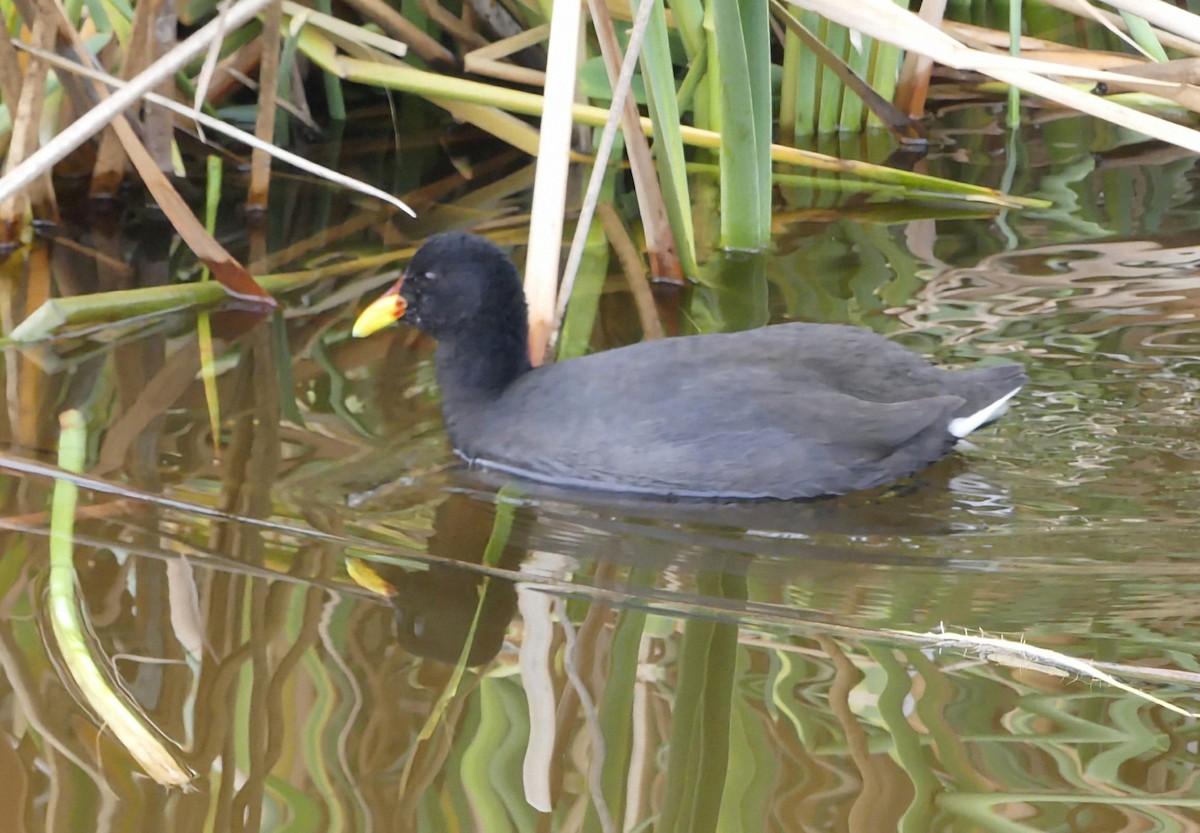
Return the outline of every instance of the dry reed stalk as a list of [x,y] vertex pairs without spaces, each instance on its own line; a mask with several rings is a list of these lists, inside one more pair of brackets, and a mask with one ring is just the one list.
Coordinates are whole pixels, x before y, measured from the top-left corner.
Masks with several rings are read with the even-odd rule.
[[277,104],[315,133],[319,133],[321,129],[313,115],[301,72],[301,66],[293,52],[287,70],[288,85],[286,89],[287,95],[279,100]]
[[[655,277],[682,284],[684,278],[683,271],[670,226],[660,184],[654,168],[648,141],[641,128],[636,101],[627,97],[621,115],[621,124],[644,232],[651,272]],[[615,90],[623,58],[607,5],[601,0],[588,0],[593,23],[611,85]]]
[[[1125,106],[1056,80],[1060,77],[1108,83],[1150,83],[1117,73],[1052,63],[971,49],[947,33],[887,0],[858,0],[853,4],[844,4],[830,0],[789,0],[792,4],[824,15],[834,22],[910,51],[919,53],[950,68],[979,72],[1001,82],[1077,111],[1196,152],[1200,152],[1200,131]],[[1176,10],[1196,23],[1195,27],[1200,34],[1200,17]],[[1162,81],[1163,89],[1174,85]]]
[[[205,48],[207,41],[201,35],[210,38],[223,31],[225,27],[210,23],[169,54],[110,95],[101,81],[90,82],[101,103],[40,150],[45,151],[72,128],[95,113],[108,120],[145,185],[182,240],[205,265],[229,295],[269,308],[277,305],[274,299],[259,286],[241,264],[208,232],[154,161],[120,108],[115,109],[110,102],[124,103],[130,90],[140,90],[142,97],[150,91],[141,87],[149,79],[160,82],[163,67],[182,66],[188,55],[193,56]],[[56,9],[59,16],[59,29],[68,39],[77,54],[85,57],[88,53],[78,33],[70,26],[64,9],[59,5]],[[236,11],[246,15],[248,9],[257,9],[259,0],[243,0],[228,11],[228,23],[232,26]],[[7,174],[0,182],[0,188],[11,179]]]
[[[169,173],[174,172],[175,165],[172,151],[174,143],[174,117],[162,108],[146,104],[142,120],[143,139],[161,171]],[[175,3],[159,0],[151,27],[148,65],[170,51],[178,42],[177,36],[178,22]],[[156,87],[159,94],[168,98],[174,95],[176,88],[175,79],[166,79]]]
[[469,73],[536,87],[545,87],[546,72],[510,63],[503,60],[517,52],[540,43],[546,39],[550,27],[545,24],[521,32],[517,35],[494,42],[473,50],[464,55],[464,70]]
[[488,41],[476,31],[448,11],[436,0],[418,0],[418,4],[425,13],[447,33],[451,35],[469,48],[478,48],[486,45]]
[[[127,158],[114,131],[103,131],[101,137],[89,184],[89,196],[95,199],[114,198],[127,169]],[[154,59],[152,32],[158,9],[163,0],[145,0],[136,7],[131,36],[119,76],[124,79],[132,77],[147,67]]]
[[[66,13],[61,11],[61,0],[12,0],[12,4],[27,28],[31,26],[31,22],[43,11],[49,13],[59,27],[58,38],[55,49],[68,52],[72,47],[65,46],[63,42],[69,39],[74,31],[72,27],[61,22],[66,19]],[[70,106],[64,109],[65,113],[75,113],[84,112],[94,105],[95,100],[86,86],[75,79],[60,79]],[[19,41],[13,41],[14,45],[19,45]]]
[[23,72],[15,50],[11,42],[12,37],[4,16],[0,14],[0,92],[5,102],[19,102],[23,76]]
[[1143,19],[1157,27],[1195,42],[1200,42],[1200,17],[1175,5],[1158,0],[1106,0],[1106,4],[1119,10]]
[[551,28],[547,66],[556,68],[549,75],[544,93],[545,105],[542,114],[536,177],[532,200],[530,230],[524,282],[529,309],[530,327],[529,333],[531,362],[536,366],[544,361],[553,327],[556,291],[561,255],[574,101],[577,74],[581,8],[579,0],[555,0]]
[[645,270],[638,256],[636,247],[619,215],[611,205],[602,204],[597,207],[597,214],[611,246],[616,254],[633,297],[645,340],[662,339],[664,332]]
[[[1158,28],[1153,28],[1152,33],[1158,39],[1162,46],[1191,55],[1200,55],[1200,40],[1192,40]],[[1128,31],[1128,24],[1120,15],[1094,7],[1090,9],[1089,14],[1102,19],[1108,24],[1124,31]],[[1079,10],[1079,0],[1039,0],[1042,4],[1073,13],[1078,14]]]
[[405,43],[420,57],[428,63],[445,67],[457,65],[457,61],[451,52],[413,24],[399,12],[382,0],[346,0],[347,5],[354,9],[367,20],[374,22],[397,39]]
[[623,59],[618,78],[613,85],[613,100],[595,157],[585,196],[581,207],[561,285],[549,342],[551,347],[556,343],[583,256],[583,252],[594,215],[616,135],[617,124],[625,110],[634,72],[641,50],[653,4],[648,2],[640,6],[630,37],[627,51]]
[[293,0],[283,0],[282,7],[285,15],[291,18],[291,26],[295,27],[303,18],[303,27],[318,31],[336,43],[338,47],[347,50],[358,48],[363,54],[369,54],[368,48],[399,58],[404,57],[408,51],[407,45],[375,31],[301,5]]
[[260,63],[262,55],[262,42],[260,38],[256,38],[217,62],[203,88],[204,93],[202,103],[219,104],[236,92],[247,87],[245,80]]
[[[23,351],[6,351],[16,362],[16,374],[11,365],[6,367],[6,383],[14,445],[29,449],[38,448],[43,437],[42,428],[46,411],[44,404],[47,398],[48,374],[38,367],[33,356]],[[49,248],[44,241],[35,240],[27,249],[27,263],[24,278],[24,304],[27,315],[49,300],[52,281]]]
[[[154,93],[146,93],[146,101],[189,119],[199,125],[232,138],[249,146],[258,148],[280,160],[301,170],[345,187],[384,201],[415,217],[413,210],[403,202],[380,189],[334,171],[269,143],[262,143],[254,136],[205,114]],[[105,74],[79,66],[52,53],[25,48],[30,52],[44,59],[53,67],[100,81],[115,88],[121,87],[121,83]],[[59,241],[59,245],[73,245],[64,239]]]
[[[1033,53],[1026,56],[1046,61],[1057,62],[1072,66],[1082,66],[1096,69],[1115,70],[1119,67],[1121,72],[1128,72],[1133,65],[1147,65],[1148,59],[1128,53],[1080,47],[1040,38],[1022,35],[1017,41],[1018,54]],[[1002,50],[1012,54],[1013,40],[1009,32],[953,21],[942,21],[941,29],[972,48]],[[1111,22],[1106,18],[1101,18],[1106,26]]]
[[[272,0],[265,10],[263,30],[259,37],[262,41],[262,58],[260,63],[255,135],[261,142],[272,143],[274,138],[277,108],[276,103],[279,79],[282,15],[281,0]],[[255,147],[251,156],[251,172],[247,208],[253,211],[264,211],[267,206],[270,182],[271,158],[263,149]]]
[[[87,112],[0,179],[0,200],[8,198],[22,190],[115,119],[120,114],[140,100],[145,93],[171,76],[206,48],[211,39],[226,25],[231,28],[239,26],[255,15],[270,0],[240,0],[228,9],[225,25],[215,20],[203,27],[144,72],[140,73],[124,87]],[[86,54],[76,33],[67,25],[68,32],[74,36],[79,54]]]
[[[933,60],[925,55],[910,51],[904,58],[894,98],[894,104],[911,118],[920,119],[924,114],[933,64]],[[920,5],[919,17],[934,26],[939,26],[945,14],[946,0],[927,0]]]
[[230,295],[268,307],[276,306],[274,299],[260,288],[244,267],[222,246],[206,230],[177,191],[157,166],[124,116],[118,116],[112,123],[131,161],[159,207],[169,219],[182,240],[207,267]]
[[[13,128],[8,157],[5,166],[5,178],[36,152],[48,67],[44,61],[32,59],[23,81],[13,117]],[[28,193],[14,193],[0,201],[0,241],[13,244],[20,238],[22,223],[25,213],[34,197],[41,203],[48,195],[43,173],[29,183],[34,186]],[[40,8],[32,27],[32,41],[41,48],[51,49],[55,36],[52,13]],[[34,180],[41,180],[35,186]]]

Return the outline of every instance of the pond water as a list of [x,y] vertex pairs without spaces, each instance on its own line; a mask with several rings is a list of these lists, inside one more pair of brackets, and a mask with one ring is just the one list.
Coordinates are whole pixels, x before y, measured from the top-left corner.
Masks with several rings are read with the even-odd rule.
[[[867,326],[946,364],[1022,361],[1032,379],[1009,414],[943,463],[889,489],[812,503],[706,504],[620,500],[539,489],[461,469],[444,439],[428,340],[401,326],[360,342],[348,335],[356,311],[395,276],[383,267],[293,291],[279,316],[215,313],[216,397],[206,397],[194,314],[177,314],[5,350],[0,583],[0,830],[463,831],[1099,831],[1200,829],[1200,722],[1184,713],[1200,710],[1199,558],[1200,204],[1196,159],[1078,119],[1045,120],[1016,145],[985,125],[953,131],[923,168],[1053,201],[1052,209],[1003,212],[875,204],[818,191],[781,190],[775,251],[761,259],[711,254],[695,289],[656,289],[657,312],[668,335],[805,319]],[[257,229],[232,213],[223,237],[263,270],[284,271],[402,247],[444,227],[476,227],[518,244],[531,175],[523,161],[491,151],[470,184],[447,172],[438,202],[417,224],[385,221],[300,182],[277,179],[273,214]],[[52,503],[60,412],[81,412],[88,431],[72,543],[83,617],[83,649],[190,773],[187,788],[159,785],[121,744],[62,645],[49,595]],[[186,259],[150,215],[127,223],[86,220],[87,232],[23,252],[5,266],[4,329],[40,303],[40,289],[12,281],[39,258],[50,258],[57,294],[164,281]],[[638,340],[643,328],[619,268],[597,261],[573,311],[568,350],[594,350]],[[424,184],[365,139],[325,153],[398,192]],[[1071,666],[1039,661],[1036,648],[1087,661],[1158,703]],[[964,642],[961,635],[1010,638],[1009,649]]]

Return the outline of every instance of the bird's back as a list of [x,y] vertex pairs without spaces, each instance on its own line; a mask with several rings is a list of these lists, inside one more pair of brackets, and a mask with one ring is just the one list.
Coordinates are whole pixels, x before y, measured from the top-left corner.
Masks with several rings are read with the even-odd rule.
[[950,420],[976,411],[1019,387],[1025,375],[1018,365],[955,372],[931,366],[922,357],[871,332],[838,325],[786,324],[741,333],[698,336],[643,343],[536,369],[520,377],[499,399],[469,413],[445,414],[455,448],[469,460],[548,482],[621,491],[694,496],[800,498],[868,488],[908,474],[947,454],[956,439],[946,429]]

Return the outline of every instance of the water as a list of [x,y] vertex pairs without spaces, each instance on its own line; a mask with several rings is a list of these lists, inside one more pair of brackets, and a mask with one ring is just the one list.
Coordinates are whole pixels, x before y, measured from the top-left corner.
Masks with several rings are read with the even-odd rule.
[[[657,293],[667,332],[742,328],[780,320],[842,321],[872,328],[948,364],[1020,360],[1032,378],[1012,412],[950,459],[890,489],[807,504],[706,505],[620,500],[533,488],[458,468],[441,430],[429,343],[402,329],[363,342],[347,337],[354,311],[387,277],[322,282],[290,296],[288,312],[272,321],[216,315],[221,442],[216,460],[191,315],[5,352],[4,558],[0,563],[1,830],[715,830],[1092,831],[1193,829],[1200,821],[1194,786],[1200,730],[1195,720],[1077,671],[1038,664],[1020,642],[1087,660],[1182,710],[1198,711],[1195,530],[1200,464],[1195,425],[1200,204],[1193,161],[1074,120],[1047,124],[1006,169],[997,135],[963,130],[930,169],[1056,200],[1053,209],[930,219],[878,219],[879,206],[784,191],[777,251],[765,260],[712,256],[695,291]],[[55,636],[47,597],[49,500],[59,411],[76,407],[88,420],[87,473],[72,541],[91,652],[195,775],[187,791],[154,783],[79,694]],[[309,259],[396,246],[394,230],[365,216],[349,233],[323,223],[346,207],[286,188],[269,223],[272,250],[303,244],[277,271]],[[633,302],[616,270],[593,294],[600,318],[568,344],[595,350],[641,337]],[[140,274],[169,273],[168,252],[126,231],[93,229],[81,245],[136,254]],[[51,246],[58,280],[110,287],[121,277],[108,260]],[[523,204],[526,179],[486,195],[500,219]],[[937,643],[940,632],[1012,638],[1012,650]],[[417,238],[481,195],[472,190],[428,217]],[[226,236],[253,248],[253,231],[232,222]],[[9,290],[4,315],[20,319],[23,293]]]

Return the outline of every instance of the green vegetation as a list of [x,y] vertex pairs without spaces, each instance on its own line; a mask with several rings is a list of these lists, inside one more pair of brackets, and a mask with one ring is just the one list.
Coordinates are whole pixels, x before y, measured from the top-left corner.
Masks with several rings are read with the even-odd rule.
[[[957,202],[1004,207],[1030,204],[1017,195],[829,157],[796,147],[824,135],[887,128],[900,142],[919,142],[927,110],[967,94],[987,97],[1024,89],[1026,105],[1074,108],[1152,137],[1200,151],[1200,133],[1171,119],[1198,109],[1185,61],[1200,52],[1200,19],[1165,3],[1127,0],[1108,12],[1078,18],[1055,3],[950,3],[944,20],[921,18],[892,1],[780,0],[644,0],[651,4],[634,88],[642,111],[621,119],[645,231],[640,236],[654,274],[698,277],[698,247],[758,250],[770,245],[776,186],[802,175],[821,188],[859,189],[865,200]],[[571,108],[576,125],[603,125],[631,24],[626,5],[589,2],[583,49],[555,73],[581,69],[578,83],[561,85],[545,100],[544,46],[556,8],[572,10],[576,0],[500,4],[429,2],[397,9],[374,0],[353,0],[332,16],[328,3],[310,9],[289,0],[239,0],[218,20],[214,3],[198,0],[178,8],[180,24],[206,24],[178,44],[157,42],[153,34],[172,27],[176,10],[147,3],[74,3],[61,7],[6,0],[0,6],[7,31],[0,38],[0,137],[6,149],[6,173],[0,180],[0,241],[17,248],[29,239],[28,220],[54,221],[59,210],[47,174],[56,162],[89,174],[91,196],[113,195],[132,168],[188,246],[232,295],[268,305],[271,299],[196,218],[164,171],[200,175],[203,163],[178,141],[191,111],[210,130],[227,118],[255,117],[247,207],[268,204],[270,155],[305,164],[276,147],[298,126],[344,119],[348,85],[365,85],[403,97],[415,94],[526,154],[537,155],[539,181],[587,153],[537,129],[541,115]],[[570,215],[565,182],[546,181],[530,227],[558,228],[547,219]],[[708,213],[708,189],[693,178],[715,165],[720,217],[710,234],[696,212]],[[554,236],[530,254],[539,265],[558,263]],[[555,321],[552,285],[531,313]],[[189,303],[209,303],[212,294],[198,290]],[[624,164],[619,154],[606,162],[612,171]],[[557,284],[553,269],[546,269],[541,280]],[[195,101],[192,111],[169,98]],[[149,98],[167,85],[172,96]],[[336,176],[310,164],[309,173]],[[653,138],[646,153],[641,131]],[[39,134],[55,138],[39,148]],[[1078,43],[1060,42],[1071,31]]]

